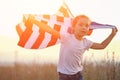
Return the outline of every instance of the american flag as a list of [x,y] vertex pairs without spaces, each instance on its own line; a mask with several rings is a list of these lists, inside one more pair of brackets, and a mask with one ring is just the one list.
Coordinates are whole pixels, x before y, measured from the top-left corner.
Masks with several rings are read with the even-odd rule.
[[[50,46],[56,45],[56,44],[60,43],[60,42],[59,38],[56,38],[55,36],[48,33],[42,30],[40,30],[39,26],[36,25],[30,22],[29,17],[31,15],[27,14],[24,14],[23,16],[23,20],[22,22],[17,24],[16,26],[16,30],[19,36],[18,46],[20,46],[27,49],[39,49],[46,48]],[[61,33],[69,33],[70,31],[71,23],[73,16],[70,10],[67,5],[63,2],[63,3],[56,14],[50,15],[42,14],[44,15],[39,14],[41,15],[34,15],[34,16],[36,20],[41,22],[45,24],[45,25],[49,25],[52,28],[60,32]],[[102,28],[112,28],[116,26],[104,24],[100,24],[95,22],[92,22],[88,35],[90,35],[91,34],[93,29]]]

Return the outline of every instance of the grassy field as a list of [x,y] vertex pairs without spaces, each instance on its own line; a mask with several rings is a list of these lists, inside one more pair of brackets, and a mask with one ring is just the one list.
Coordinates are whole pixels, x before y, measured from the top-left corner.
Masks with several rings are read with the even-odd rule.
[[[58,80],[57,67],[57,65],[51,63],[45,64],[34,64],[36,63],[30,64],[25,64],[15,63],[14,66],[0,66],[0,80]],[[84,80],[119,80],[120,78],[120,63],[115,61],[114,55],[113,53],[113,58],[111,59],[106,59],[99,62],[93,62],[86,60],[84,60],[83,64],[84,68],[83,72]]]
[[19,63],[15,64],[15,66],[13,66],[9,67],[11,66],[2,67],[1,65],[0,70],[0,80],[57,80],[58,76],[56,70],[56,65],[52,64],[46,64],[42,65],[38,64],[33,64],[29,65],[23,64],[17,64]]

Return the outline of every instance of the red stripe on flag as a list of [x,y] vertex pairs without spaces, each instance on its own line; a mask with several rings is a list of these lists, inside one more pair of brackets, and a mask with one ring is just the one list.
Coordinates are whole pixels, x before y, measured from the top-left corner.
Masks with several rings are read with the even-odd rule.
[[61,7],[59,10],[61,12],[62,12],[65,17],[70,17],[66,9],[62,6]]
[[[33,43],[32,49],[36,49],[39,48],[40,45],[44,39],[45,35],[45,31],[41,30],[39,31],[40,33],[37,39],[34,44]],[[45,24],[47,24],[47,22],[42,20],[41,22]]]
[[18,45],[24,47],[25,45],[32,33],[32,30],[28,28],[22,33],[22,34],[18,43]]
[[43,15],[43,18],[50,19],[50,15]]
[[26,29],[25,30],[22,34],[18,43],[18,45],[24,47],[25,45],[32,33],[33,32],[32,29],[33,24],[28,21],[24,24],[26,25]]
[[25,16],[27,15],[23,15],[23,21],[25,24],[27,20]]
[[20,26],[19,24],[17,25],[16,26],[16,30],[20,38],[21,34],[22,36],[23,31]]
[[57,21],[62,22],[64,22],[64,17],[58,16],[57,17]]
[[44,39],[45,33],[46,32],[41,30],[39,35],[37,39],[31,48],[34,49],[40,48],[39,47],[40,45]]
[[[56,44],[56,43],[58,39],[58,37],[55,37],[53,34],[51,38],[51,39],[47,46],[48,47]],[[54,27],[55,30],[59,32],[61,27],[60,25],[55,24]]]

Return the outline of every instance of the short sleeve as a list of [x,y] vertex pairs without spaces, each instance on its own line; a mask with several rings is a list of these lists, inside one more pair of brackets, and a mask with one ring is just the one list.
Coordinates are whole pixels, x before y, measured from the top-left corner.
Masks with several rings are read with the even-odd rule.
[[93,44],[93,42],[92,41],[85,38],[86,48],[88,51],[89,49]]

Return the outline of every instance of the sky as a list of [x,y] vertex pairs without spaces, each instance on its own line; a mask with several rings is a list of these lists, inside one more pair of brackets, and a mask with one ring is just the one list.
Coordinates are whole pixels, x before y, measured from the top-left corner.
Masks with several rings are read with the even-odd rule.
[[[16,32],[15,28],[16,24],[20,23],[22,20],[23,13],[24,14],[52,14],[56,13],[58,9],[61,5],[62,4],[62,0],[0,0],[0,52],[3,52],[1,54],[6,57],[6,54],[3,55],[3,53],[6,53],[10,51],[10,52],[14,52],[15,50],[19,49],[19,51],[29,53],[31,53],[32,50],[28,50],[22,49],[17,46],[17,41],[18,43],[19,38]],[[119,0],[65,0],[66,3],[74,16],[81,14],[89,15],[88,16],[92,19],[90,20],[95,21],[101,23],[109,24],[114,25],[118,28],[118,32],[113,41],[116,40],[120,40],[120,36],[119,38],[120,32],[120,18],[119,13],[120,15],[119,4]],[[103,29],[101,30],[95,30],[91,36],[89,37],[88,38],[97,42],[100,42],[106,37],[110,34],[111,30],[109,29]],[[41,51],[41,53],[47,53],[47,51],[46,50],[41,50]],[[40,51],[37,50],[32,52],[33,53],[37,53],[40,52]],[[54,53],[56,53],[58,49],[58,48],[54,47],[57,49]],[[10,56],[7,53],[8,57]],[[53,49],[49,50],[52,51],[52,50]]]
[[[23,14],[54,14],[58,9],[61,5],[62,4],[62,0],[45,0],[41,1],[35,0],[5,0],[0,2],[0,12],[1,10],[0,17],[0,26],[0,35],[6,36],[17,37],[19,36],[16,33],[15,28],[16,24],[22,21],[22,18]],[[120,15],[119,6],[119,0],[65,0],[66,3],[69,7],[74,16],[81,14],[85,14],[89,16],[91,19],[91,20],[102,23],[116,25],[119,29],[119,20],[120,18],[119,13]],[[118,36],[117,37],[118,39]]]

